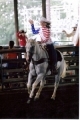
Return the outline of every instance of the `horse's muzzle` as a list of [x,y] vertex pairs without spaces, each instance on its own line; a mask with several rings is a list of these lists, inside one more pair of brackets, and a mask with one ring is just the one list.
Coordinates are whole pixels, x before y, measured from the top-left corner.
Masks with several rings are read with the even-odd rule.
[[26,60],[29,64],[30,62],[30,61],[28,57],[26,57]]
[[30,56],[26,56],[26,60],[29,64],[30,62],[32,57],[29,55]]

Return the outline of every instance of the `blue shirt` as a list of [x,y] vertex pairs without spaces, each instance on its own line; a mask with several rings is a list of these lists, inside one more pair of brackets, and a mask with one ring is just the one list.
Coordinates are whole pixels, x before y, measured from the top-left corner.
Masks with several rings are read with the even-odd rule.
[[33,34],[38,34],[40,29],[39,27],[39,29],[35,29],[34,24],[33,25],[32,23],[31,28]]

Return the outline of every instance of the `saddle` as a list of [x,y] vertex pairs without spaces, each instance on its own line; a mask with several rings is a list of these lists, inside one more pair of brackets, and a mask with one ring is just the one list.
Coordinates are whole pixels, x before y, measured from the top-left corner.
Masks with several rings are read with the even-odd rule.
[[[57,58],[57,62],[60,61],[62,61],[62,58],[60,52],[56,49]],[[51,65],[53,61],[52,60],[49,52],[47,48],[46,49],[46,50],[48,54],[49,58],[48,56],[49,61],[49,65]]]
[[[47,46],[43,47],[45,48],[42,47],[42,49],[44,49],[46,53],[46,54],[48,57],[48,65],[49,63],[48,69],[50,69],[52,74],[58,74],[57,67],[57,65],[54,65],[55,58],[54,60],[52,57],[53,53],[52,55],[50,48],[49,50]],[[55,49],[56,51],[57,57],[57,61],[62,61],[62,57],[60,53],[57,49]],[[55,57],[55,56],[54,55],[54,57]]]

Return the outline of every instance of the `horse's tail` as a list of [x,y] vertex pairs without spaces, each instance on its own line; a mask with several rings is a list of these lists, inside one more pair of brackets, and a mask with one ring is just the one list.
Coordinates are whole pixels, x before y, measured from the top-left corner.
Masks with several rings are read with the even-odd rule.
[[63,57],[63,66],[64,64],[63,69],[61,76],[63,79],[66,75],[66,72],[67,66],[65,61]]
[[65,62],[63,54],[59,51],[62,57],[61,66],[61,70],[62,68],[60,77],[64,78],[66,75],[66,71],[67,67],[66,60]]

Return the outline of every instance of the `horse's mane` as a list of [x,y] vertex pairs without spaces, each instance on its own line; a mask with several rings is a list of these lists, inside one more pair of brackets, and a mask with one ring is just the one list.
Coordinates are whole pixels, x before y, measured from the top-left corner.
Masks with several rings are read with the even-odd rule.
[[29,40],[28,38],[28,43],[31,43],[36,44],[37,43],[34,39],[30,38]]

